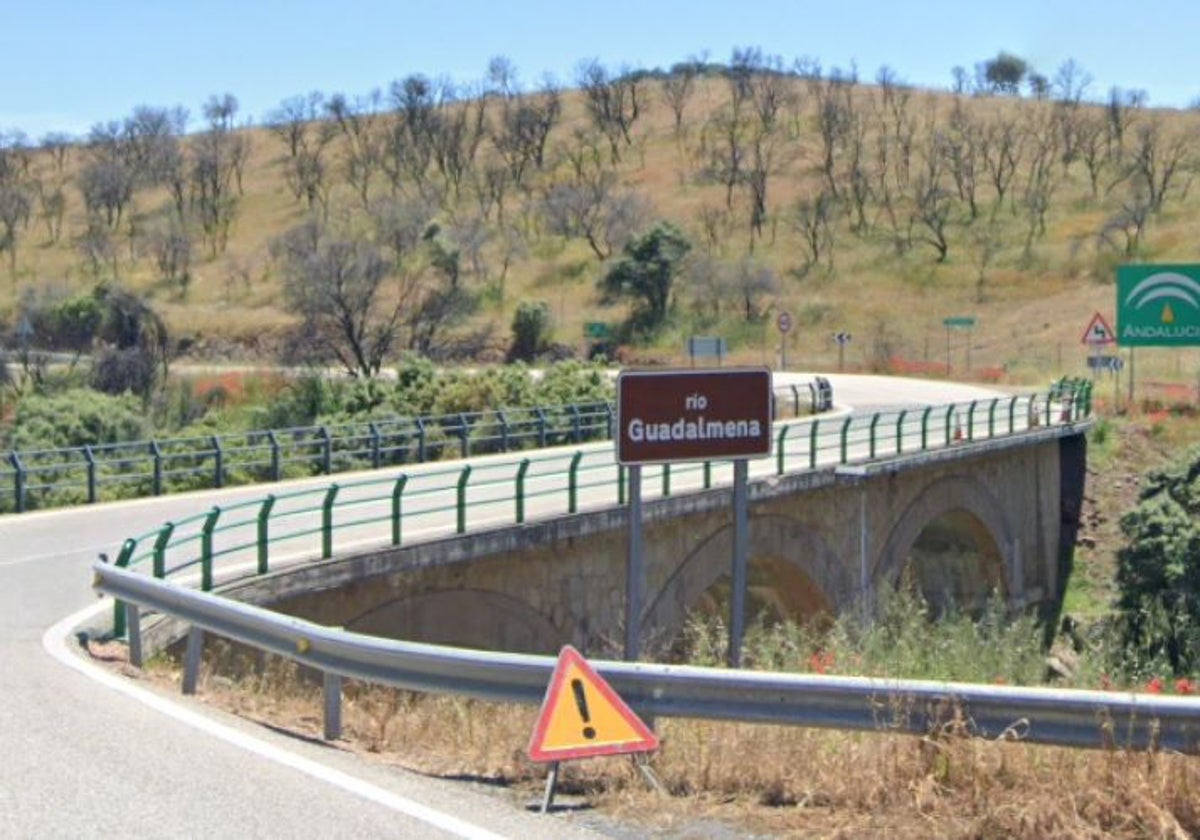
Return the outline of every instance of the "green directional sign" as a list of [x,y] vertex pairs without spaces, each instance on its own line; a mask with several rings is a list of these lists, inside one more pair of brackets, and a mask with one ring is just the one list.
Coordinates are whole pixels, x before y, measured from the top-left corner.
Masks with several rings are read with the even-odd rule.
[[1117,268],[1117,341],[1120,346],[1200,346],[1200,264],[1157,265],[1122,265]]
[[948,317],[943,319],[943,325],[947,328],[970,328],[974,326],[976,319],[972,316],[956,316],[954,317]]
[[589,339],[604,339],[609,337],[610,333],[608,324],[603,322],[584,322],[584,336]]

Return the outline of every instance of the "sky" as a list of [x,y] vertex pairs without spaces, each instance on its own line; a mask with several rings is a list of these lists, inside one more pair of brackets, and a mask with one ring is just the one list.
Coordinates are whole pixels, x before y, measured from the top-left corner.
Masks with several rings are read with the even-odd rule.
[[234,93],[240,104],[240,116],[260,121],[285,98],[313,91],[361,95],[415,72],[467,83],[483,80],[490,57],[508,56],[525,87],[536,87],[547,72],[571,87],[580,61],[595,58],[608,67],[664,68],[695,55],[726,62],[735,47],[756,47],[789,63],[805,55],[818,59],[825,69],[857,67],[861,79],[872,80],[881,64],[890,66],[902,81],[921,87],[949,88],[954,65],[968,68],[1006,49],[1050,78],[1061,63],[1072,58],[1094,77],[1090,95],[1102,98],[1112,86],[1146,91],[1152,106],[1185,107],[1200,97],[1200,3],[1195,0],[1144,0],[1140,3],[1081,0],[890,0],[740,0],[731,3],[714,0],[557,0],[203,0],[5,0],[0,22],[0,132],[22,129],[32,140],[52,131],[81,135],[98,122],[123,118],[139,105],[187,107],[197,127],[202,103],[212,94]]

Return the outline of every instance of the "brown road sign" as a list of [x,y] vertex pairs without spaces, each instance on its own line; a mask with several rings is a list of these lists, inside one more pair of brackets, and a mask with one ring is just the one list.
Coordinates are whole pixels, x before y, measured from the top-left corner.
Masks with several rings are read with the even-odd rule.
[[731,368],[706,370],[624,371],[617,379],[617,459],[622,465],[762,457],[770,455],[772,406],[771,372],[765,368]]

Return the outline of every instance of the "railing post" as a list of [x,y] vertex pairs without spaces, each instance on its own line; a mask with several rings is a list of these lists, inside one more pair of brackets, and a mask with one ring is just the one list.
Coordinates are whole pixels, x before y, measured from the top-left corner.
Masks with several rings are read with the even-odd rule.
[[992,439],[995,435],[995,412],[999,402],[999,398],[994,398],[989,406],[988,417],[988,437]]
[[606,435],[607,439],[612,439],[614,435],[615,414],[612,405],[606,401],[604,404],[606,416]]
[[530,464],[530,460],[527,457],[520,462],[516,476],[515,508],[515,520],[517,524],[522,524],[525,520],[525,480]]
[[495,411],[501,430],[501,452],[509,452],[509,425],[505,413],[501,410]]
[[282,477],[282,463],[281,452],[278,438],[274,430],[267,430],[268,439],[271,449],[271,471],[272,481],[279,482]]
[[568,480],[568,513],[573,514],[577,512],[578,471],[583,455],[582,451],[577,451],[573,456],[569,465]]
[[974,439],[973,434],[974,416],[977,405],[977,401],[973,400],[968,407],[967,418],[967,424],[966,437],[968,441],[972,441]]
[[125,606],[128,630],[128,656],[130,665],[140,669],[143,665],[143,653],[140,617],[140,608],[135,604],[130,603]]
[[671,484],[671,465],[665,462],[662,466],[661,478],[662,484],[662,496],[665,498],[670,496]]
[[160,579],[164,579],[166,574],[165,557],[165,551],[175,528],[174,522],[167,521],[160,529],[157,535],[153,549],[153,577]]
[[214,506],[202,524],[201,533],[201,591],[211,591],[213,587],[213,534],[221,512],[220,507]]
[[381,435],[377,425],[371,420],[368,424],[368,428],[371,439],[371,461],[373,469],[378,470],[381,465]]
[[1009,407],[1008,418],[1008,432],[1010,435],[1014,433],[1015,429],[1015,412],[1017,403],[1019,399],[1019,395],[1011,398]]
[[329,560],[332,556],[333,507],[339,488],[338,483],[330,485],[324,497],[322,505],[322,557]]
[[458,421],[459,425],[458,434],[460,438],[460,454],[463,459],[470,457],[470,451],[469,436],[470,426],[466,413],[458,413]]
[[777,475],[783,475],[785,471],[785,444],[787,435],[790,429],[790,425],[782,425],[777,440]]
[[539,426],[539,448],[545,448],[547,444],[547,418],[545,413],[541,407],[534,407],[535,416],[537,417]]
[[881,415],[877,412],[872,417],[869,429],[869,459],[874,460],[876,456],[876,449],[877,441],[876,430]]
[[213,449],[214,463],[213,487],[216,489],[222,488],[224,479],[223,458],[223,450],[218,436],[214,435],[210,437],[210,442]]
[[908,411],[906,409],[900,411],[897,421],[896,428],[896,450],[897,454],[902,454],[903,450],[903,425]]
[[582,443],[582,427],[581,414],[577,404],[572,403],[568,408],[572,419],[572,439],[575,444]]
[[323,474],[327,476],[331,474],[332,470],[332,442],[330,434],[327,427],[323,425],[319,427],[319,433],[322,439],[322,466]]
[[618,464],[618,473],[617,477],[618,491],[618,505],[622,506],[626,505],[627,500],[626,489],[626,467],[622,464]]
[[853,417],[847,416],[843,422],[840,434],[840,463],[845,465],[848,461],[848,434]]
[[808,388],[810,392],[811,413],[815,415],[818,413],[818,389],[815,382],[808,382]]
[[96,460],[91,445],[86,444],[82,447],[87,464],[87,489],[88,503],[93,505],[96,501]]
[[921,451],[926,451],[928,448],[928,421],[933,407],[929,406],[923,410],[921,420]]
[[809,469],[817,469],[817,426],[821,424],[821,420],[813,420],[811,429],[809,427]]
[[956,406],[952,404],[947,408],[945,420],[945,444],[947,447],[951,445],[954,439],[961,438],[961,428],[957,427],[951,428],[951,420],[954,415],[956,410]]
[[16,451],[11,451],[9,455],[9,460],[14,469],[14,505],[16,513],[24,513],[26,504],[26,471]]
[[402,495],[408,479],[407,475],[403,474],[398,477],[393,489],[392,498],[392,545],[401,545],[402,537]]
[[467,484],[472,470],[470,465],[464,465],[457,484],[457,524],[456,529],[459,534],[465,533],[466,529]]
[[[127,617],[123,602],[116,600],[114,602],[113,633],[115,637],[120,638],[126,635],[126,625]],[[132,555],[137,545],[137,540],[130,538],[124,541],[114,564],[117,568],[127,568],[132,559]]]
[[275,495],[268,495],[263,502],[257,515],[257,570],[259,575],[266,575],[269,570],[269,518],[276,501]]
[[712,465],[711,461],[706,460],[703,465],[703,489],[711,489],[712,485]]
[[152,481],[153,485],[153,491],[155,496],[161,496],[163,491],[163,476],[162,453],[161,448],[156,440],[152,439],[149,443],[149,450],[153,460],[153,477]]
[[203,647],[204,635],[203,629],[193,624],[188,631],[185,655],[184,672],[182,682],[182,694],[187,695],[194,695],[196,691]]
[[417,416],[414,420],[417,427],[418,443],[418,462],[423,463],[426,461],[426,426],[423,418]]
[[793,417],[800,417],[800,404],[799,387],[793,383],[790,387],[793,397]]

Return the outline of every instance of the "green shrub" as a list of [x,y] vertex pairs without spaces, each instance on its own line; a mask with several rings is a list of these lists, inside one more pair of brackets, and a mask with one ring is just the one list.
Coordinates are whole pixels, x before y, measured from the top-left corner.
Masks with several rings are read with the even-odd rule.
[[140,400],[131,394],[109,395],[82,388],[75,388],[56,394],[29,394],[17,404],[14,421],[13,446],[20,450],[48,449],[123,442],[146,439],[151,432]]

